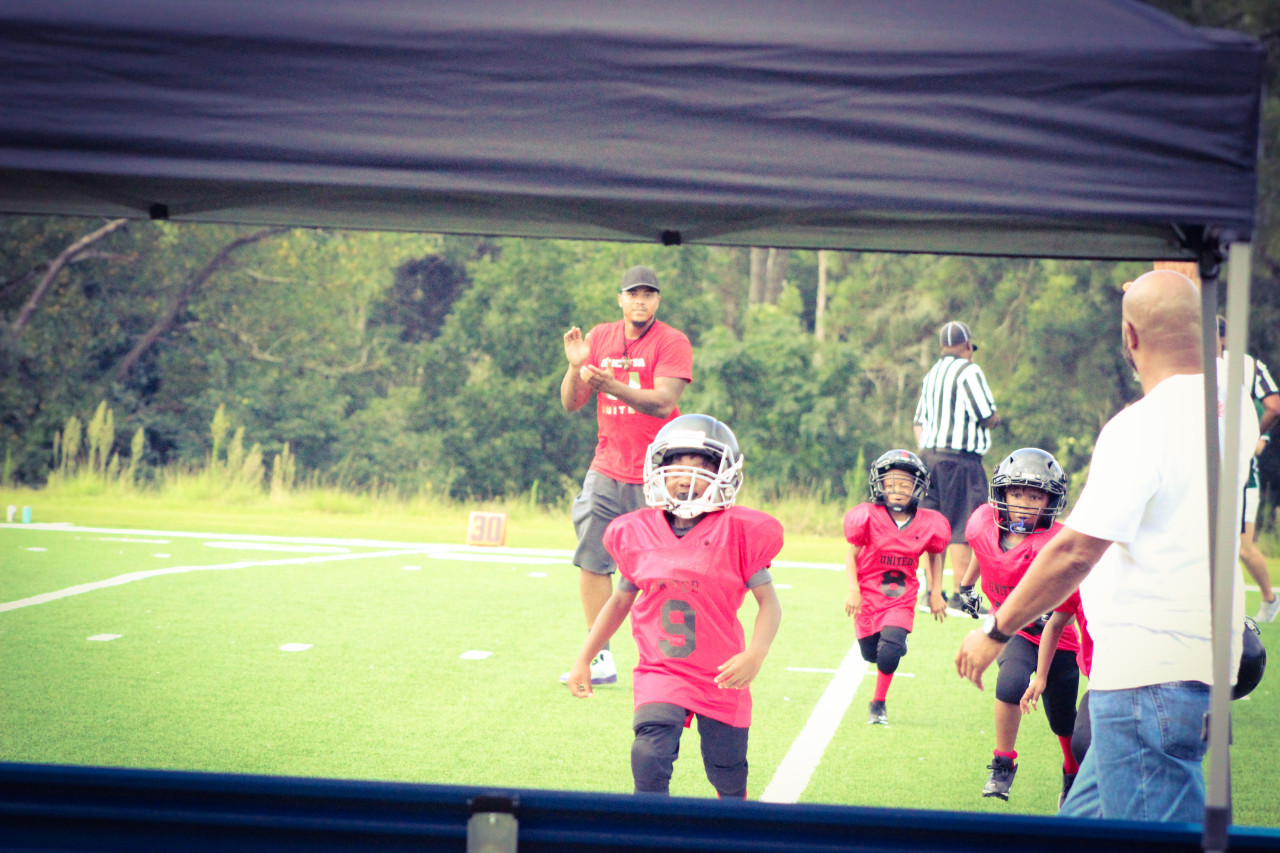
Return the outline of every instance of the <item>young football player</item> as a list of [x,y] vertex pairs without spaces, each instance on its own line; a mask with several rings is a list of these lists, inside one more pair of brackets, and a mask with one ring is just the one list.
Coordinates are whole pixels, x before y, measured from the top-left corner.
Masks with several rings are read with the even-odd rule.
[[917,506],[928,489],[928,472],[922,461],[910,451],[895,449],[882,454],[871,466],[869,477],[870,501],[851,508],[844,518],[844,534],[850,546],[846,561],[849,589],[844,612],[855,619],[855,632],[864,660],[877,665],[877,678],[867,723],[888,726],[886,696],[896,670],[907,649],[907,634],[913,630],[919,582],[916,569],[922,554],[926,554],[930,613],[940,622],[945,618],[946,604],[941,588],[943,558],[951,537],[950,525],[942,513]]
[[[963,610],[977,619],[979,598],[973,587],[981,576],[982,591],[991,602],[991,620],[1042,548],[1063,528],[1055,519],[1066,505],[1067,475],[1051,454],[1037,448],[1024,448],[1013,452],[1000,463],[989,484],[989,502],[975,511],[967,522],[965,534],[974,554],[960,584]],[[982,796],[1007,800],[1017,770],[1015,745],[1021,716],[1021,699],[1037,666],[1038,645],[1049,613],[1015,633],[1000,656],[995,709],[996,744]],[[1080,643],[1074,628],[1067,626],[1047,671],[1043,702],[1051,729],[1058,737],[1064,757],[1064,781],[1079,770],[1070,749],[1080,674],[1075,658]]]
[[[743,479],[743,458],[730,427],[706,415],[681,415],[659,430],[644,461],[644,496],[649,507],[615,518],[605,531],[604,544],[617,563],[622,578],[594,624],[569,676],[568,685],[575,698],[592,696],[591,661],[629,614],[639,659],[633,674],[634,704],[632,768],[636,793],[667,794],[682,732],[696,715],[706,775],[721,798],[745,799],[747,792],[747,747],[752,704],[748,686],[759,671],[779,627],[782,611],[768,569],[784,543],[781,523],[766,513],[733,504]],[[758,609],[749,646],[737,614],[748,589],[756,599]]]

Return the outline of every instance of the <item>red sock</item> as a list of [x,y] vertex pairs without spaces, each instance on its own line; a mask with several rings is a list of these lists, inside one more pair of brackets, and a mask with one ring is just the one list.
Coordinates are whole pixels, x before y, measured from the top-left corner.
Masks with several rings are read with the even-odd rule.
[[1000,757],[1005,757],[1013,761],[1017,758],[1017,751],[1002,751],[997,749],[992,751],[994,755]]
[[1079,764],[1075,759],[1071,749],[1071,737],[1065,737],[1059,736],[1060,745],[1063,752],[1064,758],[1063,771],[1068,774],[1076,774],[1079,769]]
[[894,676],[890,673],[877,672],[876,684],[873,699],[876,701],[885,701],[890,685]]

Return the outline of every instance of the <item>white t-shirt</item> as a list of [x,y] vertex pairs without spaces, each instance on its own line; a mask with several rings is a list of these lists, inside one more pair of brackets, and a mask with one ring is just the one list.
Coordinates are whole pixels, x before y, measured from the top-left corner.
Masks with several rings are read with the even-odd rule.
[[[1202,375],[1171,376],[1107,423],[1097,439],[1085,488],[1065,524],[1078,532],[1114,542],[1079,588],[1095,649],[1090,677],[1090,690],[1124,689],[1175,681],[1192,680],[1212,684],[1212,653],[1203,385]],[[1241,438],[1238,476],[1243,484],[1258,435],[1258,421],[1250,400],[1241,400]],[[1233,680],[1242,648],[1244,594],[1238,559],[1232,561],[1234,587],[1232,628]],[[1219,424],[1223,424],[1224,401],[1219,403]],[[1238,501],[1234,509],[1238,529],[1241,508]],[[1239,539],[1233,539],[1238,558]]]

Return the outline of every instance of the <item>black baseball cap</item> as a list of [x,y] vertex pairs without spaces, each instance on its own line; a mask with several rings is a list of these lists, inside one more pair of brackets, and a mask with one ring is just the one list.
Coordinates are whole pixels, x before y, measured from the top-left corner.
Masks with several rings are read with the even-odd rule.
[[975,351],[979,348],[973,342],[971,331],[965,323],[958,321],[950,321],[944,325],[940,331],[940,337],[941,345],[945,347],[961,345],[968,342]]
[[620,287],[620,292],[624,292],[638,287],[647,286],[660,293],[660,289],[656,274],[650,267],[638,265],[630,268],[624,273]]

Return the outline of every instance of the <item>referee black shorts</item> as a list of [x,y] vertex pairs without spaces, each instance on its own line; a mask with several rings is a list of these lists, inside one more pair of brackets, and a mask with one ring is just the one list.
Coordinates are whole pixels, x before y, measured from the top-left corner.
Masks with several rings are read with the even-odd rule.
[[929,491],[920,506],[941,512],[947,519],[951,527],[951,544],[965,544],[965,527],[971,513],[988,500],[988,482],[980,454],[954,451],[922,450],[920,456],[929,470]]

